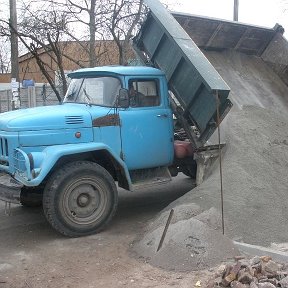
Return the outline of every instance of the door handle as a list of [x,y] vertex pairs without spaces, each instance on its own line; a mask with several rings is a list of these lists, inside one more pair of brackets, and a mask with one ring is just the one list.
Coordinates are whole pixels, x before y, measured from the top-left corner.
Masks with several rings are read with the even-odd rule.
[[158,114],[157,117],[160,118],[167,118],[168,116],[168,114]]

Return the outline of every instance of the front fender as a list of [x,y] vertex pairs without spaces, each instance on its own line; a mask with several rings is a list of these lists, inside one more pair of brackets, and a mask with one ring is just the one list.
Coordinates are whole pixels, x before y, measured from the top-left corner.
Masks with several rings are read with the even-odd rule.
[[[27,163],[24,165],[32,170],[31,176],[34,174],[34,178],[28,177],[23,177],[21,173],[16,173],[14,177],[26,186],[38,186],[45,178],[51,170],[52,170],[56,163],[61,157],[71,155],[88,152],[93,152],[99,150],[106,150],[122,167],[125,172],[125,174],[130,187],[131,181],[128,170],[126,165],[121,158],[117,155],[106,145],[102,143],[79,143],[75,144],[68,144],[62,145],[50,146],[46,148],[41,152],[33,152],[27,154],[29,156],[25,157]],[[22,151],[23,155],[27,153]]]

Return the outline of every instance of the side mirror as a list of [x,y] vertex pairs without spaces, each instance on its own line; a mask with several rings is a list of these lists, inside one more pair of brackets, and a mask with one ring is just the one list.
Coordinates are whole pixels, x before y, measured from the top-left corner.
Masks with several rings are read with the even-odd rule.
[[118,106],[124,108],[128,108],[129,106],[129,97],[128,90],[124,88],[121,88],[119,91],[118,102]]

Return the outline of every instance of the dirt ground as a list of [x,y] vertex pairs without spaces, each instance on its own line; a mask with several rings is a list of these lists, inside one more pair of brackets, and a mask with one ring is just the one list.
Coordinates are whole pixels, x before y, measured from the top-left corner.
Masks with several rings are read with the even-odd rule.
[[178,273],[171,271],[165,271],[151,266],[140,259],[133,258],[129,251],[130,246],[137,235],[141,232],[147,221],[153,217],[172,201],[189,191],[194,185],[189,178],[180,175],[172,183],[152,189],[143,190],[133,193],[120,190],[120,203],[117,215],[106,230],[96,235],[74,239],[65,238],[55,232],[48,224],[43,216],[41,208],[24,208],[20,206],[13,206],[11,210],[11,216],[6,216],[4,212],[4,205],[1,201],[0,212],[0,288],[17,288],[68,287],[72,288],[81,287],[165,287],[192,287],[200,279],[204,284],[213,270],[190,273]]

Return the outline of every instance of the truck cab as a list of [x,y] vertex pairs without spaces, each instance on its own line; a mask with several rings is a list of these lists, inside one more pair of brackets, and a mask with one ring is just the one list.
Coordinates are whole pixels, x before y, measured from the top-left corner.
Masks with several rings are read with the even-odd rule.
[[0,122],[0,146],[1,155],[0,198],[6,202],[29,204],[29,197],[36,194],[42,199],[45,216],[53,227],[64,235],[76,236],[94,233],[100,229],[112,218],[117,206],[117,191],[115,183],[128,190],[134,190],[143,185],[168,182],[171,178],[168,168],[173,162],[174,156],[173,118],[169,101],[167,83],[164,73],[157,69],[149,67],[136,67],[109,66],[93,68],[81,69],[70,74],[71,82],[62,104],[55,106],[40,107],[9,112],[2,114]]
[[[129,171],[162,166],[167,166],[173,162],[173,122],[171,109],[169,104],[167,83],[164,73],[157,69],[148,67],[105,67],[80,70],[69,75],[72,79],[70,86],[64,100],[64,104],[75,105],[79,104],[84,105],[91,116],[93,137],[93,141],[105,143],[113,152],[118,157],[122,159]],[[127,92],[127,99],[119,99],[119,89],[125,89]]]

